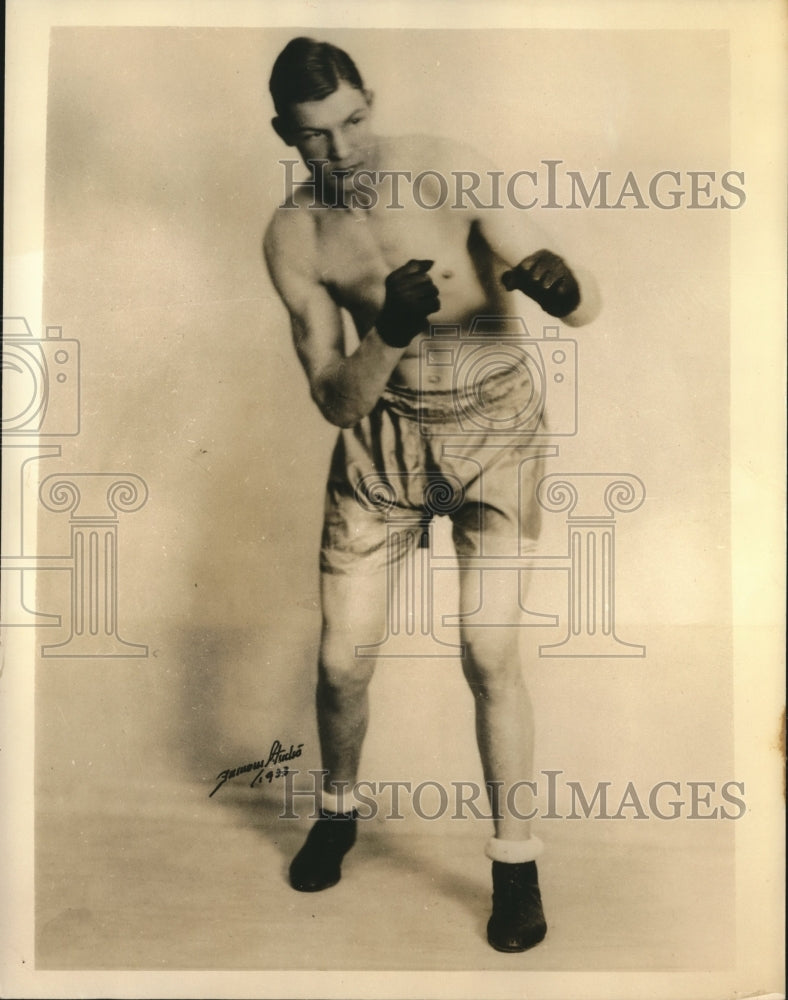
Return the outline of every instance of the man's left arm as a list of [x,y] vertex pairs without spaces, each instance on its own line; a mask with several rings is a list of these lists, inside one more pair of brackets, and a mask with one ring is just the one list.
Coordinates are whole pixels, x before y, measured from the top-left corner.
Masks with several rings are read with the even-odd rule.
[[[532,212],[498,202],[495,206],[484,206],[480,201],[469,198],[464,208],[470,211],[482,237],[499,260],[508,266],[500,279],[508,292],[518,290],[538,303],[544,311],[570,326],[577,327],[593,322],[601,310],[601,296],[593,274],[574,260],[570,260],[563,255],[556,241],[534,221]],[[497,173],[486,159],[470,146],[442,140],[436,147],[437,155],[446,167],[473,164],[473,170],[463,172],[485,178]]]
[[546,312],[573,328],[593,322],[601,310],[601,298],[596,281],[590,271],[575,262],[570,262],[557,250],[555,242],[529,218],[525,219],[512,207],[477,210],[475,219],[481,234],[496,256],[510,266],[502,275],[501,280],[508,292],[518,290],[536,302]]

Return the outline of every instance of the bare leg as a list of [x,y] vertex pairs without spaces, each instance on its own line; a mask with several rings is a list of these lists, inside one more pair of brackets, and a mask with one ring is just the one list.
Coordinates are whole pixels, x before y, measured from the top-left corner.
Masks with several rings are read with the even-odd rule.
[[362,746],[368,723],[368,686],[374,670],[375,659],[355,656],[356,646],[373,643],[381,639],[385,629],[386,572],[358,577],[324,573],[322,581],[323,629],[321,641],[316,698],[318,725],[323,767],[327,772],[324,778],[324,790],[338,792],[344,783],[351,787],[356,782]]
[[[475,699],[477,739],[494,818],[496,838],[487,846],[492,860],[493,910],[487,926],[488,943],[498,951],[521,952],[538,944],[545,936],[547,928],[541,901],[535,857],[538,852],[538,841],[530,839],[530,820],[522,818],[531,812],[533,796],[529,789],[521,786],[514,795],[516,784],[531,779],[533,754],[533,725],[532,708],[522,675],[517,627],[503,626],[463,629],[463,639],[466,644],[463,667]],[[520,605],[510,592],[512,581],[494,583],[494,579],[503,575],[492,573],[485,581],[484,599],[494,603],[501,622],[517,622]],[[479,573],[464,570],[461,579],[462,607],[475,607]]]
[[[463,668],[475,700],[476,735],[494,820],[496,837],[507,840],[524,840],[530,837],[530,820],[521,818],[532,812],[532,792],[527,786],[514,787],[518,783],[532,779],[534,730],[532,706],[522,673],[522,660],[519,648],[519,629],[501,624],[501,627],[467,627],[462,630],[462,640],[465,645]],[[511,573],[484,573],[484,602],[495,608],[498,621],[515,623],[520,617],[519,605],[513,594]],[[476,608],[479,598],[479,572],[465,569],[460,572],[461,609]]]
[[300,892],[317,892],[331,887],[340,880],[342,860],[356,840],[356,813],[341,799],[356,783],[360,755],[368,721],[368,685],[374,669],[374,659],[356,656],[356,646],[375,642],[382,638],[385,609],[385,577],[384,573],[373,576],[357,577],[325,574],[322,579],[323,620],[316,699],[320,743],[324,771],[323,792],[339,796],[338,802],[330,807],[326,803],[301,849],[291,863],[289,873],[291,886]]

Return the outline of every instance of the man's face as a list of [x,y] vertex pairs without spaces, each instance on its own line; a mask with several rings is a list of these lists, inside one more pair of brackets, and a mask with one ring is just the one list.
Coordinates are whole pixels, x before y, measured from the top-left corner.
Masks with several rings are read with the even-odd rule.
[[300,103],[292,106],[287,127],[287,140],[296,146],[304,162],[328,161],[324,164],[316,164],[315,169],[320,170],[332,185],[343,188],[350,185],[352,175],[362,169],[374,170],[375,140],[371,130],[370,96],[341,80],[337,90],[322,100]]

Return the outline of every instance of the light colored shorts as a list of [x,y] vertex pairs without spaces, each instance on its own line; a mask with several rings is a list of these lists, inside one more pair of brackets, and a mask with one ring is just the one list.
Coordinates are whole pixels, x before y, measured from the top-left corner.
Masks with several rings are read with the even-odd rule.
[[[450,517],[455,548],[458,556],[523,555],[533,551],[539,535],[542,511],[536,499],[536,487],[544,472],[545,439],[533,435],[544,430],[541,414],[537,414],[530,429],[520,426],[508,433],[508,415],[522,411],[521,399],[533,389],[514,373],[487,381],[484,399],[460,399],[455,391],[420,392],[388,387],[370,414],[353,427],[341,430],[332,458],[327,486],[320,566],[324,573],[370,574],[403,557],[410,539],[425,546],[429,523],[435,515]],[[473,415],[483,413],[491,429],[481,429]]]

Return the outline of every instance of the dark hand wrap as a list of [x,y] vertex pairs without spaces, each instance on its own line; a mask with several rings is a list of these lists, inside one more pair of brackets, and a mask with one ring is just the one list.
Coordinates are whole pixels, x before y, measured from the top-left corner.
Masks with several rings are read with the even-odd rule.
[[540,250],[521,261],[516,267],[505,272],[500,278],[504,286],[509,292],[516,288],[532,299],[549,315],[559,318],[565,317],[571,313],[579,306],[581,298],[579,285],[574,275],[562,258],[546,250]]
[[376,321],[375,326],[380,337],[388,345],[395,348],[404,348],[421,332],[429,326],[427,316],[440,308],[438,290],[427,273],[434,263],[428,260],[410,260],[406,264],[390,273],[385,280],[386,294],[384,305]]

